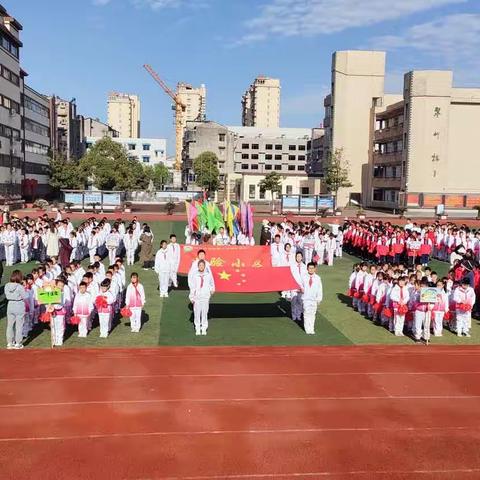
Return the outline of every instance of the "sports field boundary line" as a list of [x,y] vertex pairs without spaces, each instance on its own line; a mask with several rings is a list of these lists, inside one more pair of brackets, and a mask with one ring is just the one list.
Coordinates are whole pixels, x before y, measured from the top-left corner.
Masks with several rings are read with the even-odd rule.
[[121,400],[92,400],[86,401],[25,403],[13,404],[0,404],[0,408],[22,408],[45,407],[64,406],[114,404],[144,404],[167,403],[210,403],[237,402],[286,401],[340,401],[383,400],[447,400],[480,399],[480,395],[423,395],[403,396],[388,395],[384,396],[363,396],[337,397],[333,396],[319,397],[263,397],[241,398],[204,398],[190,399],[186,398],[164,399]]
[[0,378],[0,382],[47,381],[80,380],[140,379],[159,378],[230,378],[253,377],[320,377],[325,376],[329,377],[342,376],[416,376],[416,375],[423,376],[436,375],[440,376],[457,375],[480,375],[480,371],[447,371],[441,372],[437,371],[411,372],[387,372],[306,372],[284,373],[244,373],[222,374],[170,374],[132,375],[114,375],[70,376],[46,377],[29,377],[7,378]]
[[0,443],[28,441],[52,441],[102,439],[107,438],[141,437],[160,436],[176,436],[191,435],[196,436],[219,435],[236,435],[277,434],[302,434],[348,432],[406,432],[429,431],[461,431],[480,430],[480,427],[468,426],[440,426],[436,427],[354,427],[322,428],[294,429],[273,429],[223,430],[185,431],[166,431],[144,432],[123,432],[76,435],[67,435],[36,437],[18,437],[0,438]]

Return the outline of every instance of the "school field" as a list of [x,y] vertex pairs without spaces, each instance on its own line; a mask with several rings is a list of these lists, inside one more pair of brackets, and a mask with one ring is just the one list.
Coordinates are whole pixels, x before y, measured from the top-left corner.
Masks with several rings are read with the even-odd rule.
[[[127,270],[127,278],[132,271],[137,271],[146,289],[147,303],[145,309],[144,324],[140,333],[132,334],[127,320],[123,319],[116,325],[107,339],[99,339],[98,327],[92,330],[86,339],[78,339],[76,328],[68,327],[64,347],[138,347],[204,345],[209,346],[235,345],[328,345],[373,344],[412,344],[412,339],[395,337],[381,327],[376,326],[355,312],[348,306],[349,300],[345,295],[348,276],[356,259],[346,255],[343,259],[336,260],[334,267],[320,266],[319,271],[323,281],[324,299],[317,314],[316,335],[308,337],[300,327],[289,319],[289,303],[280,300],[278,293],[256,294],[215,294],[211,301],[209,333],[206,337],[195,337],[192,321],[192,312],[189,307],[188,294],[185,281],[181,281],[180,289],[172,291],[168,299],[159,299],[157,277],[153,271],[143,271],[139,264]],[[150,222],[155,236],[155,248],[159,245],[161,239],[168,239],[169,233],[175,233],[182,244],[185,223],[181,221]],[[443,338],[432,338],[432,344],[480,344],[480,330],[478,320],[474,320],[471,339],[459,338],[445,330]],[[41,324],[25,343],[28,348],[50,347],[50,332]],[[5,306],[3,304],[0,325],[0,335],[5,343]],[[440,274],[446,273],[447,265],[433,261],[432,266]],[[27,272],[33,268],[33,263],[15,267]],[[8,279],[12,268],[5,268],[4,281]]]

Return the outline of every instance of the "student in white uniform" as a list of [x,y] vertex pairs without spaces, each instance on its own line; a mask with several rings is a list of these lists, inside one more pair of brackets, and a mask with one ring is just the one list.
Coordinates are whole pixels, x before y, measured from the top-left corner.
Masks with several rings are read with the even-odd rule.
[[176,234],[170,234],[170,242],[167,247],[168,253],[170,260],[170,273],[169,282],[171,282],[176,289],[178,286],[178,281],[177,277],[180,260],[181,253],[180,252],[180,246],[177,242]]
[[281,242],[281,236],[277,233],[274,238],[274,242],[272,243],[270,247],[271,253],[271,258],[272,266],[277,267],[275,266],[280,266],[282,255],[283,257],[284,248],[283,244]]
[[133,229],[129,229],[123,240],[126,252],[127,265],[133,265],[135,260],[135,253],[138,247],[138,242]]
[[206,259],[206,253],[204,249],[200,249],[197,254],[197,258],[193,261],[188,274],[188,285],[191,292],[194,286],[194,280],[195,276],[198,271],[198,263],[203,260],[205,263],[205,272],[213,277],[211,270],[210,263]]
[[396,336],[404,336],[403,332],[406,312],[408,311],[408,305],[410,298],[408,287],[406,285],[406,277],[398,277],[398,284],[393,287],[390,293],[390,301],[393,307],[394,320],[393,320],[394,332]]
[[199,260],[197,267],[198,269],[193,278],[192,283],[192,287],[189,297],[193,305],[195,331],[196,335],[207,335],[208,325],[208,314],[210,297],[215,292],[215,286],[213,278],[206,270],[206,262],[203,260]]
[[3,239],[5,250],[6,261],[5,266],[13,266],[14,262],[14,255],[16,239],[16,233],[10,224],[7,224],[6,229],[3,235]]
[[160,245],[160,249],[156,252],[154,269],[157,274],[159,278],[159,283],[160,297],[167,298],[168,296],[168,290],[169,280],[171,268],[171,261],[170,259],[166,241],[162,240]]
[[120,236],[115,226],[106,237],[106,245],[108,252],[109,261],[111,266],[115,262],[116,254],[120,244]]
[[219,230],[218,234],[214,237],[213,242],[214,245],[218,246],[225,245],[229,245],[230,241],[230,238],[225,231],[225,230],[222,226]]
[[329,266],[333,266],[334,256],[337,249],[337,242],[334,235],[332,234],[331,233],[326,242],[326,249],[327,265]]
[[[111,284],[109,279],[104,279],[100,286],[100,293],[97,297],[96,301],[99,320],[100,330],[100,338],[107,338],[111,328],[112,317],[113,309],[113,305],[115,301],[114,297],[110,291]],[[100,297],[104,297],[104,305],[99,307],[97,302]]]
[[315,272],[316,268],[316,263],[310,262],[307,266],[307,275],[304,275],[302,279],[302,291],[304,326],[305,333],[309,335],[315,334],[315,319],[318,306],[323,298],[323,291],[321,279]]
[[298,285],[298,290],[293,291],[291,295],[291,305],[292,319],[295,321],[300,321],[302,316],[303,310],[302,284],[302,280],[307,274],[307,268],[303,260],[303,256],[301,252],[297,252],[295,256],[295,262],[290,265],[292,275],[296,281]]
[[93,303],[93,299],[91,295],[87,290],[87,286],[86,282],[81,281],[79,285],[77,294],[75,296],[73,304],[73,311],[74,315],[79,317],[80,321],[78,325],[78,336],[82,338],[87,337],[90,324],[90,317],[92,313],[94,307]]
[[137,273],[132,273],[130,279],[131,277],[131,282],[128,286],[126,292],[126,299],[125,303],[127,307],[131,310],[132,314],[130,318],[131,328],[131,332],[136,333],[140,332],[141,324],[141,320],[142,310],[145,304],[145,294],[143,285],[139,282],[139,278]]
[[465,277],[462,281],[460,286],[455,289],[453,293],[453,300],[455,304],[456,312],[456,322],[457,336],[461,337],[463,335],[470,338],[471,320],[472,311],[476,298],[475,292],[470,285],[470,280]]

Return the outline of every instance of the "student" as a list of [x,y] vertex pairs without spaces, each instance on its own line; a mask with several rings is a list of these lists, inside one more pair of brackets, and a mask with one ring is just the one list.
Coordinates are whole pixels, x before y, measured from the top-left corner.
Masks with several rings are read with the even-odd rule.
[[445,285],[443,280],[437,280],[436,285],[438,292],[437,296],[437,300],[433,308],[432,315],[434,336],[438,337],[442,337],[443,324],[445,315],[449,310],[449,301],[448,296],[445,290]]
[[77,295],[76,293],[73,304],[73,313],[80,318],[80,322],[78,325],[78,337],[83,338],[87,337],[90,325],[90,318],[94,308],[93,301],[91,294],[87,290],[87,283],[83,281],[79,283]]
[[123,240],[126,252],[127,265],[133,265],[135,260],[135,253],[138,247],[138,243],[137,238],[134,233],[134,229],[130,228],[125,236]]
[[117,230],[114,226],[109,233],[106,238],[106,245],[108,252],[109,263],[112,264],[114,263],[117,255],[117,251],[119,247],[120,243],[120,236]]
[[215,292],[215,286],[213,276],[207,272],[205,260],[198,260],[198,271],[194,274],[192,282],[192,287],[189,297],[193,305],[195,331],[197,335],[207,335],[208,325],[208,314],[210,297]]
[[131,328],[132,333],[138,333],[141,328],[141,320],[142,310],[145,304],[145,294],[143,285],[139,282],[139,278],[137,273],[132,273],[130,278],[131,282],[128,286],[126,292],[126,306],[131,310],[132,314],[130,318]]
[[463,335],[470,338],[471,318],[471,314],[476,298],[474,290],[470,285],[470,280],[466,277],[461,281],[461,285],[454,290],[453,295],[453,300],[455,304],[456,314],[456,322],[457,336],[461,337]]
[[8,303],[7,308],[7,326],[6,331],[7,349],[23,349],[22,339],[23,341],[23,326],[25,315],[25,299],[28,297],[22,284],[23,276],[20,270],[14,270],[11,275],[10,280],[4,287],[4,293]]
[[168,288],[169,280],[171,269],[171,263],[168,250],[167,249],[167,243],[165,240],[161,240],[160,248],[157,252],[155,258],[155,264],[154,269],[157,274],[159,278],[159,283],[160,297],[168,298]]
[[284,248],[283,244],[281,242],[281,238],[280,234],[276,234],[274,238],[274,242],[270,245],[272,267],[273,266],[279,266],[280,265],[282,256],[283,256]]
[[307,266],[307,275],[304,275],[302,282],[302,297],[303,305],[304,327],[305,333],[309,335],[315,334],[315,320],[318,304],[322,301],[323,295],[322,283],[320,277],[315,273],[316,267],[316,263],[310,262]]
[[[107,338],[111,327],[112,313],[112,306],[115,300],[115,299],[110,291],[111,284],[109,279],[104,279],[100,286],[100,293],[97,297],[95,304],[96,304],[98,313],[100,329],[100,338]],[[102,298],[105,300],[100,300]]]
[[406,282],[406,277],[398,277],[398,284],[391,289],[390,296],[390,300],[392,304],[393,308],[394,315],[393,320],[394,328],[394,332],[396,336],[404,336],[403,332],[405,320],[405,316],[408,310],[407,305],[409,301],[409,294],[408,289],[405,284]]
[[337,242],[333,233],[331,234],[330,234],[326,242],[326,251],[327,265],[329,266],[333,266],[334,256],[337,249]]
[[292,320],[297,322],[301,320],[302,315],[303,311],[302,286],[302,280],[307,274],[307,268],[303,261],[303,256],[301,252],[297,252],[295,256],[295,263],[290,264],[291,272],[298,285],[298,289],[291,292],[291,306]]
[[54,309],[54,313],[52,316],[51,324],[51,328],[53,328],[53,346],[62,346],[63,344],[65,328],[65,318],[66,314],[65,303],[64,290],[65,283],[63,278],[58,278],[55,282],[56,287],[61,290],[61,299],[59,304],[53,305]]
[[33,260],[37,263],[43,261],[42,254],[42,253],[44,249],[43,242],[38,230],[34,230],[34,235],[31,241],[31,252],[32,260]]
[[180,252],[180,245],[178,245],[176,235],[171,233],[170,238],[170,242],[167,248],[170,260],[170,275],[169,282],[171,282],[176,289],[178,286],[178,281],[177,277],[180,260],[181,253]]
[[421,293],[421,289],[428,287],[428,282],[427,278],[423,278],[418,285],[413,297],[414,321],[413,332],[415,341],[419,342],[422,337],[425,341],[429,341],[430,337],[430,321],[428,321],[429,311],[428,313],[429,304],[420,302]]
[[[200,249],[197,254],[197,259],[193,260],[188,275],[188,284],[190,291],[193,289],[193,285],[195,276],[198,271],[198,264],[202,259],[205,264],[205,271],[210,275],[212,275],[210,264],[206,259],[206,253],[204,249]],[[212,278],[213,280],[213,275]]]
[[213,245],[220,246],[225,245],[229,245],[230,243],[230,239],[226,232],[225,231],[224,227],[220,227],[218,234],[214,237],[213,241]]

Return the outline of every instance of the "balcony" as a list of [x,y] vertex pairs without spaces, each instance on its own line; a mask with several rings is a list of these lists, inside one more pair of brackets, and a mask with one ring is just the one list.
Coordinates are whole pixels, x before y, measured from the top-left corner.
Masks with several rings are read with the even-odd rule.
[[392,164],[401,163],[403,158],[403,151],[396,151],[398,152],[385,153],[375,152],[373,155],[373,160],[374,164]]
[[384,129],[375,131],[374,136],[375,141],[381,141],[398,139],[403,137],[403,123],[396,126],[384,128]]
[[401,177],[374,177],[372,182],[372,186],[376,188],[395,189],[399,189],[401,186]]
[[323,127],[326,128],[327,128],[331,126],[331,117],[326,117],[324,118]]

